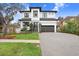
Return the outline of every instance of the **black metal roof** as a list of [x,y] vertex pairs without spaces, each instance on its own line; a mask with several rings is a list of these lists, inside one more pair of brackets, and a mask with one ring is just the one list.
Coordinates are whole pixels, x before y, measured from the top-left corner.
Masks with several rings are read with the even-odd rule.
[[[58,19],[52,18],[40,18],[40,21],[58,21]],[[19,19],[19,21],[31,21],[31,18],[21,18],[23,19]]]
[[52,18],[40,18],[40,21],[58,21],[58,19]]
[[31,21],[31,18],[21,18],[23,19],[19,19],[19,21]]
[[57,11],[52,10],[54,11],[50,11],[42,10],[41,7],[29,7],[30,9],[29,11],[19,11],[22,12],[31,12],[31,9],[35,9],[40,9],[40,12],[53,12],[57,13]]

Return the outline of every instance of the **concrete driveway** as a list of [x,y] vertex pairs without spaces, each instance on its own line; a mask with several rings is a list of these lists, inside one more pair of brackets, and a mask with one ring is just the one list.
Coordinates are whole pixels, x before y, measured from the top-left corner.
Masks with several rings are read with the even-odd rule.
[[79,56],[79,36],[70,34],[62,33],[57,33],[49,32],[51,33],[46,32],[48,33],[41,33],[39,34],[40,38],[40,44],[42,52],[42,55],[45,56]]

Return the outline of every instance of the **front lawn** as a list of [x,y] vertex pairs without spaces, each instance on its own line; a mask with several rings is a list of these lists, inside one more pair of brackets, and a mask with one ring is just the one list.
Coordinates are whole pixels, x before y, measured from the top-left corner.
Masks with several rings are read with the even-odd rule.
[[29,33],[27,34],[15,34],[17,40],[18,39],[26,39],[31,40],[29,39],[35,40],[39,39],[39,37],[38,33]]
[[38,44],[27,43],[0,43],[0,56],[40,56],[41,54],[40,46],[39,48],[37,45]]

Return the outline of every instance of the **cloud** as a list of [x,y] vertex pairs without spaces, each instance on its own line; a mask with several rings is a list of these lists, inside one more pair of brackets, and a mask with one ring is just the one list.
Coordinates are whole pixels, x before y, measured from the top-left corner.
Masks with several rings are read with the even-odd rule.
[[53,10],[59,11],[60,9],[61,8],[62,8],[66,5],[63,3],[55,3],[55,6]]

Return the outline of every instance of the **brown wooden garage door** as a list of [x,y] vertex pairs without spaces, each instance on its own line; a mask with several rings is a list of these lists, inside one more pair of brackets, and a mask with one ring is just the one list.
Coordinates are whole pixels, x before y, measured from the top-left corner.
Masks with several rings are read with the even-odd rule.
[[41,32],[54,32],[54,26],[41,26]]

